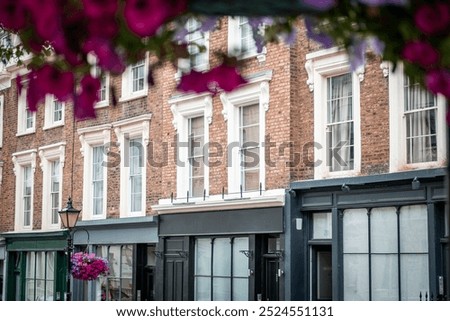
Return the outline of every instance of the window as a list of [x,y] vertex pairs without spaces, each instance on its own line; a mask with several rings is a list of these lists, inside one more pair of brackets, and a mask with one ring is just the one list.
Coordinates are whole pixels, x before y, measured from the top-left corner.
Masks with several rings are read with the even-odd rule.
[[201,116],[188,119],[189,125],[189,153],[188,157],[189,175],[189,187],[190,194],[194,197],[199,197],[203,195],[204,187],[204,157],[203,153],[204,149],[204,116]]
[[113,126],[119,141],[121,158],[120,169],[120,213],[121,217],[142,216],[146,215],[146,198],[147,148],[149,141],[149,133],[151,114],[145,114],[131,119],[127,119],[113,123]]
[[265,153],[264,148],[262,148],[265,136],[265,114],[269,107],[269,82],[272,73],[264,75],[242,88],[229,93],[223,93],[221,96],[222,103],[224,108],[222,112],[228,123],[227,127],[228,131],[228,194],[235,194],[241,191],[246,192],[254,192],[259,195],[259,191],[265,189]]
[[15,228],[16,231],[25,230],[31,230],[33,223],[33,205],[34,199],[33,195],[34,189],[34,175],[36,164],[36,150],[30,150],[12,154],[13,156],[14,172],[16,176],[16,195]]
[[307,59],[306,67],[308,74],[308,84],[314,96],[314,139],[315,143],[314,160],[316,165],[314,169],[314,178],[319,179],[336,176],[353,176],[359,174],[361,166],[361,145],[360,122],[359,84],[363,77],[363,69],[351,73],[347,55],[336,48],[330,48],[305,55]]
[[202,71],[208,69],[208,34],[206,34],[200,30],[200,23],[196,19],[192,18],[188,20],[186,28],[189,32],[187,38],[188,47],[188,51],[190,55],[190,67],[197,71]]
[[257,104],[252,105],[239,108],[240,118],[239,134],[240,136],[240,160],[241,180],[240,178],[241,185],[244,191],[258,190],[260,181],[259,161],[254,160],[260,160],[259,156],[260,146],[260,140],[259,136],[260,132],[259,115],[259,105]]
[[83,176],[83,220],[102,219],[106,219],[107,193],[107,171],[108,169],[106,156],[110,142],[110,124],[79,129],[78,132],[82,147],[81,151],[84,157]]
[[346,74],[327,78],[327,122],[326,126],[327,136],[327,162],[330,172],[349,170],[354,170],[354,132],[353,109],[352,78],[350,73]]
[[428,226],[427,209],[426,205],[402,206],[398,212],[393,207],[379,208],[372,209],[369,213],[366,209],[359,209],[345,210],[343,218],[343,252],[344,274],[344,300],[418,300],[420,292],[424,293],[429,291],[428,246]]
[[44,146],[39,148],[39,156],[41,161],[40,165],[43,173],[42,206],[42,229],[60,229],[59,215],[58,212],[61,208],[62,194],[62,170],[65,160],[65,143],[58,143],[52,145]]
[[31,112],[28,107],[26,100],[27,91],[26,89],[22,89],[21,93],[18,100],[18,122],[17,135],[24,135],[36,132],[35,131],[35,126],[36,116],[35,112]]
[[148,86],[147,82],[148,68],[148,56],[144,59],[139,61],[134,64],[129,66],[125,71],[122,76],[122,95],[121,100],[125,100],[132,99],[144,96],[147,94]]
[[389,88],[390,120],[392,124],[390,127],[390,139],[391,149],[390,158],[392,171],[407,169],[413,169],[431,165],[438,166],[444,166],[445,162],[445,98],[435,95],[422,88],[418,83],[414,83],[407,77],[403,73],[403,69],[400,64],[396,71],[389,74]]
[[109,79],[110,81],[109,73],[103,72],[97,64],[97,59],[94,55],[88,54],[88,60],[92,64],[91,73],[92,76],[100,80],[100,88],[98,92],[98,100],[95,105],[95,108],[105,107],[109,106]]
[[254,56],[257,54],[257,50],[253,35],[253,32],[247,17],[230,17],[229,19],[228,44],[229,48],[228,50],[230,55],[239,56],[237,57],[244,58]]
[[177,148],[179,163],[177,166],[177,198],[181,199],[188,196],[200,199],[203,195],[208,196],[209,188],[209,170],[206,153],[208,153],[209,139],[209,125],[212,121],[212,99],[210,95],[195,95],[197,96],[187,98],[183,97],[174,99],[169,101],[174,118],[173,123],[178,134]]
[[64,125],[64,103],[58,100],[52,95],[47,95],[45,101],[45,124],[44,129],[52,128],[58,126]]
[[133,253],[134,253],[134,245],[113,245],[109,246],[97,246],[97,255],[108,260],[110,269],[108,276],[102,276],[99,278],[101,298],[102,301],[129,301],[133,300],[133,290],[135,285],[133,283],[133,263],[135,260]]
[[54,301],[55,277],[55,252],[27,252],[26,259],[25,291],[25,301]]
[[195,241],[195,263],[194,286],[195,301],[231,301],[238,300],[243,301],[249,299],[249,281],[248,276],[249,260],[245,253],[249,248],[249,241],[247,237],[237,237],[231,238],[224,237],[220,238],[197,238]]

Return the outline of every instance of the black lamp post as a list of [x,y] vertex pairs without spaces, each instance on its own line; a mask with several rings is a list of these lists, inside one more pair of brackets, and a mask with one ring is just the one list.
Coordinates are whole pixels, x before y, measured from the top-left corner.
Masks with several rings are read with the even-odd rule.
[[73,251],[73,242],[71,230],[76,226],[79,215],[81,211],[73,208],[72,203],[72,199],[69,197],[66,207],[59,211],[58,210],[59,214],[63,227],[68,229],[67,250],[67,278],[66,301],[71,301],[72,297],[71,290],[70,291],[71,285],[71,255]]

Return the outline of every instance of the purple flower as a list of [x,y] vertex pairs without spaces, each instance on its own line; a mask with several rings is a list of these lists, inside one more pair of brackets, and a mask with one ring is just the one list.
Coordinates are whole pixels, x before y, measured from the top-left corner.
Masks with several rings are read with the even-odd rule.
[[304,20],[305,22],[305,26],[307,30],[307,36],[311,39],[319,43],[325,47],[325,48],[329,48],[333,46],[334,42],[332,38],[328,35],[324,33],[317,30],[316,31],[316,26],[317,22],[314,18],[306,16]]
[[200,30],[203,32],[208,32],[214,30],[217,24],[219,19],[216,17],[211,17],[209,16],[201,20],[201,25]]
[[419,30],[426,34],[430,35],[446,31],[450,28],[450,6],[448,3],[440,2],[439,3],[429,4],[425,4],[420,7],[416,12],[414,18],[415,23]]
[[401,54],[402,58],[411,63],[420,65],[422,67],[428,69],[438,63],[440,58],[439,52],[427,42],[423,41],[412,41],[407,43],[406,43]]
[[300,3],[305,4],[313,9],[321,11],[325,11],[330,9],[336,6],[337,0],[300,0]]
[[371,48],[375,54],[380,55],[383,53],[384,47],[384,43],[376,37],[369,37],[371,38],[358,39],[354,39],[353,45],[350,48],[349,52],[351,69],[354,71],[358,69],[358,67],[365,65],[366,61],[366,52],[367,48]]
[[162,24],[168,20],[184,12],[187,8],[187,0],[171,0],[173,1],[165,0],[128,0],[125,5],[124,14],[126,22],[131,31],[142,37],[153,36]]
[[[80,83],[81,87],[81,93],[76,97],[75,102],[75,116],[79,119],[95,118],[95,111],[94,106],[98,99],[98,92],[100,88],[101,84],[99,79],[95,78],[90,75],[85,75],[82,79]],[[90,260],[96,257],[93,253],[86,256],[86,260]]]
[[82,0],[83,4],[86,15],[91,18],[100,18],[106,16],[113,16],[116,14],[118,7],[118,0]]
[[85,42],[83,49],[85,53],[94,52],[98,60],[97,62],[99,66],[103,69],[110,71],[116,74],[122,73],[126,68],[124,63],[120,57],[115,51],[110,41],[104,38],[96,37],[92,37]]
[[425,82],[426,86],[429,90],[435,94],[440,94],[444,95],[448,99],[450,99],[450,71],[442,69],[437,69],[433,70],[429,70],[425,76]]
[[54,95],[57,99],[61,101],[65,101],[69,99],[73,93],[74,87],[74,77],[73,73],[68,71],[64,72],[49,64],[43,66],[43,67],[36,71],[37,80],[41,83],[39,86],[43,93],[49,93]]

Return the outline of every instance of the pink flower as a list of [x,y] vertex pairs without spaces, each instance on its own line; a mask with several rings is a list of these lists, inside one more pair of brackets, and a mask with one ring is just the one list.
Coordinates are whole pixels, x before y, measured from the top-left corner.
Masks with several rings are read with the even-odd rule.
[[439,62],[440,56],[438,51],[427,42],[423,41],[411,41],[406,44],[403,49],[401,55],[405,60],[414,64],[417,64],[423,67],[428,69]]
[[38,79],[36,71],[31,71],[29,75],[28,76],[28,80],[29,80],[26,99],[27,101],[27,105],[30,111],[36,111],[39,103],[41,101],[45,98],[45,94],[46,94],[42,89],[40,85],[41,85],[41,81]]
[[414,18],[415,23],[419,30],[426,34],[430,35],[446,31],[450,28],[450,4],[442,2],[431,4],[425,4],[420,7],[416,12]]
[[21,1],[13,0],[2,0],[0,3],[0,24],[5,28],[14,30],[18,30],[25,27],[26,23],[26,9]]
[[101,68],[112,72],[118,74],[122,73],[126,68],[124,63],[117,53],[115,51],[110,41],[104,38],[98,37],[92,37],[87,40],[84,45],[83,49],[85,53],[94,52],[98,60],[97,63]]
[[[96,117],[94,106],[98,99],[98,92],[100,88],[101,84],[99,79],[95,78],[90,75],[85,75],[82,79],[80,83],[81,87],[81,92],[75,99],[75,115],[77,119],[81,119],[94,118]],[[94,258],[96,255],[92,254],[87,258]]]
[[221,89],[227,92],[231,91],[247,82],[238,72],[236,67],[225,64],[221,64],[207,72],[203,73],[192,70],[189,74],[183,75],[177,89],[186,92],[192,91],[197,93],[208,92],[215,94]]
[[52,40],[55,36],[61,29],[61,18],[63,15],[63,10],[62,6],[63,2],[58,0],[22,0],[22,1],[31,14],[34,26],[37,33],[42,39],[47,40]]
[[450,99],[450,71],[442,69],[438,70],[432,70],[428,72],[425,76],[425,82],[426,86],[429,90],[435,94],[440,94],[444,95],[448,99]]
[[128,0],[125,5],[124,14],[126,22],[131,31],[142,37],[153,36],[162,24],[168,20],[184,12],[187,8],[187,0]]
[[113,16],[116,14],[118,7],[118,0],[82,0],[83,4],[86,14],[89,18],[99,18],[107,16]]
[[53,94],[57,99],[61,101],[65,101],[69,99],[73,93],[74,87],[74,77],[73,73],[68,71],[64,72],[61,71],[55,67],[47,64],[42,67],[36,71],[36,78],[39,82],[39,88],[44,94],[47,93]]
[[118,34],[119,28],[117,21],[114,17],[105,16],[100,18],[93,19],[89,19],[87,25],[89,37],[99,37],[108,39],[114,37]]

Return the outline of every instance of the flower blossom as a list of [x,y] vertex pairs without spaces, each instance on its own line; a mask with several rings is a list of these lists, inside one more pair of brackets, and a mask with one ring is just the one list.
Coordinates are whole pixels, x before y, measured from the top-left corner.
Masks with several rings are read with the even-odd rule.
[[448,99],[450,99],[450,71],[442,69],[438,69],[434,70],[429,70],[425,76],[425,84],[428,89],[435,94],[440,94],[444,95]]
[[432,4],[425,4],[420,7],[416,12],[414,16],[414,21],[419,30],[425,34],[432,35],[441,32],[448,31],[450,27],[450,4],[442,2]]
[[440,57],[439,53],[432,45],[427,42],[418,40],[416,41],[411,41],[406,44],[403,49],[401,55],[405,60],[411,63],[420,65],[422,67],[428,69],[435,65],[439,62]]

